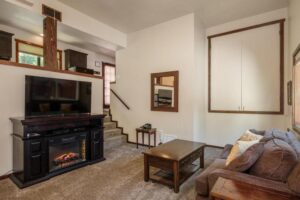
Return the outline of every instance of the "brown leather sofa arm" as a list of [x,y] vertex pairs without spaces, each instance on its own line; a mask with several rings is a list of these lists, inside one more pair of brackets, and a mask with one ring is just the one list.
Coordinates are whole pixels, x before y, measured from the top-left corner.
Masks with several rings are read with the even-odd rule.
[[231,150],[233,146],[234,145],[228,144],[226,145],[225,146],[222,152],[219,157],[221,159],[227,159],[228,155],[229,155]]
[[274,191],[293,196],[296,196],[296,194],[290,190],[289,189],[286,183],[279,182],[266,179],[251,175],[243,173],[237,172],[221,169],[217,169],[212,172],[208,177],[209,186],[209,190],[210,192],[212,188],[216,182],[219,177],[221,177],[225,178],[242,182],[256,186],[267,190]]

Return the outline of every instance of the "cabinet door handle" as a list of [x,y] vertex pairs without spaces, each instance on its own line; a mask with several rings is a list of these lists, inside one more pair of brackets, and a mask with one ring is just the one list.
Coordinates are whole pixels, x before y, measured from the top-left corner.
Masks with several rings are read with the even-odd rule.
[[238,106],[238,110],[241,110],[240,107],[241,106]]
[[243,110],[244,112],[245,108],[243,105]]

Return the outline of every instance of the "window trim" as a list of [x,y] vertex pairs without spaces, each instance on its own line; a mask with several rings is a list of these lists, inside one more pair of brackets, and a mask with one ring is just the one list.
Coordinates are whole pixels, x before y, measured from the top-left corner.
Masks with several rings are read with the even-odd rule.
[[[43,45],[41,45],[34,43],[18,39],[15,39],[16,51],[16,62],[19,63],[19,56],[18,56],[20,51],[19,50],[19,44],[24,44],[33,46],[41,48],[43,48]],[[57,53],[58,52],[60,56],[59,61],[60,62],[58,67],[62,70],[62,50],[57,49]],[[22,52],[25,53],[27,52]],[[38,56],[40,56],[39,54]],[[34,64],[33,66],[35,66]]]
[[[266,114],[279,115],[283,115],[284,113],[284,59],[284,54],[285,56],[284,49],[284,33],[284,27],[285,19],[279,19],[281,20],[277,20],[265,23],[255,25],[238,29],[230,31],[217,34],[211,35],[207,37],[208,41],[208,112],[211,113],[229,113],[248,114]],[[211,40],[214,38],[245,31],[249,30],[263,27],[271,25],[275,25],[273,24],[279,24],[280,28],[280,42],[279,40],[280,46],[280,94],[280,111],[241,111],[219,110],[213,110],[211,107],[211,54],[212,44]]]
[[[107,66],[114,67],[115,69],[115,77],[116,75],[116,65],[114,64],[109,63],[105,62],[102,62],[102,71],[103,87],[103,108],[108,108],[110,107],[110,103],[109,105],[105,104],[105,66]],[[109,84],[114,84],[117,82],[115,81],[116,82],[112,82]]]

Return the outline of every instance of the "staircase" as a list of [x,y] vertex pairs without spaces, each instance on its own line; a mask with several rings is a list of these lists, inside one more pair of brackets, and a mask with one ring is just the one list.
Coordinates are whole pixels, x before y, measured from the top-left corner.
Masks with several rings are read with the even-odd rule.
[[122,134],[123,129],[119,127],[118,128],[117,122],[112,120],[112,117],[109,109],[104,109],[104,113],[106,116],[104,119],[104,150],[109,150],[115,147],[117,147],[127,142],[127,135]]

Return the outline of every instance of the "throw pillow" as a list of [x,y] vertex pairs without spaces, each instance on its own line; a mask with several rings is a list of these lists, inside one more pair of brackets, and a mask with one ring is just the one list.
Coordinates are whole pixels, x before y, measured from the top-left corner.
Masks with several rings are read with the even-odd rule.
[[288,176],[297,163],[297,155],[293,148],[289,144],[282,140],[278,139],[273,139],[269,141],[264,145],[264,151],[258,160],[253,166],[250,171],[250,174],[271,180],[277,181],[286,182]]
[[263,152],[264,150],[264,143],[256,143],[248,148],[244,153],[237,157],[229,163],[226,167],[226,169],[239,172],[243,172],[251,168],[252,165],[256,162]]
[[234,159],[238,157],[242,154],[251,146],[259,142],[259,140],[255,140],[253,141],[237,141],[232,148],[228,157],[226,161],[226,166],[228,166],[230,162],[234,160]]
[[263,138],[263,136],[261,135],[256,134],[252,132],[249,130],[247,130],[240,138],[239,140],[246,141],[250,141],[259,140]]

